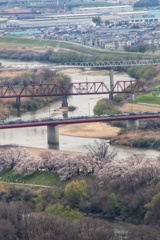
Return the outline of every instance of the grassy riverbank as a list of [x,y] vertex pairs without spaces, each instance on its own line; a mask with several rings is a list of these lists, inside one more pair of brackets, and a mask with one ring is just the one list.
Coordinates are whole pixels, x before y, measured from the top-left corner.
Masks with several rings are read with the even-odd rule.
[[[6,37],[0,37],[0,50],[5,49],[18,51],[21,50],[26,51],[28,48],[28,50],[32,50],[41,51],[39,52],[45,51],[50,48],[51,48],[57,51],[62,50],[69,50],[77,52],[80,52],[84,54],[91,54],[91,55],[96,53],[100,54],[104,54],[104,53],[113,57],[119,57],[123,56],[123,57],[127,56],[128,58],[135,59],[142,57],[157,58],[157,54],[153,55],[152,53],[135,53],[120,51],[116,51],[118,50],[113,51],[105,49],[98,49],[94,47],[89,47],[81,44],[69,42],[52,40],[43,40],[27,38]],[[60,47],[61,48],[57,49],[57,46],[60,41]]]

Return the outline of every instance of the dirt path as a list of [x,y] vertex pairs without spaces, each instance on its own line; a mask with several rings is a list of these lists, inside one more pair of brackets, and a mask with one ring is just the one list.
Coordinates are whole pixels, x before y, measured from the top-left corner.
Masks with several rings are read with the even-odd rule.
[[19,183],[8,182],[0,181],[1,182],[4,184],[9,185],[13,185],[24,186],[35,187],[50,188],[56,189],[58,187],[54,186],[40,185],[36,184],[32,183],[34,184]]

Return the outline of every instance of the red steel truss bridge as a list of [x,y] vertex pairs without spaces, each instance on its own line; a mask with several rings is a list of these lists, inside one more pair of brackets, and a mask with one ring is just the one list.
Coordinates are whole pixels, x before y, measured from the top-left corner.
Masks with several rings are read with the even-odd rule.
[[109,85],[108,87],[104,82],[85,82],[71,83],[67,89],[65,90],[61,88],[58,84],[41,84],[22,86],[22,88],[18,88],[14,86],[0,86],[0,98],[11,98],[32,97],[43,97],[60,96],[65,97],[71,95],[79,95],[100,94],[107,94],[128,93],[136,93],[145,92],[145,89],[142,84],[138,81],[135,81],[132,80],[128,81],[117,81],[111,90]]

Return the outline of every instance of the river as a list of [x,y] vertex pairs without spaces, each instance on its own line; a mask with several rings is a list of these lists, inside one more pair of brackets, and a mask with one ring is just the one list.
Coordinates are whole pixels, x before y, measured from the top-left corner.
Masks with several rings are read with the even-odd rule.
[[[57,149],[64,151],[68,151],[81,152],[86,151],[85,146],[89,143],[93,144],[96,139],[92,138],[87,138],[64,136],[60,136],[60,142],[59,146],[51,145],[47,144],[47,127],[31,127],[33,128],[13,129],[0,130],[0,145],[13,144],[21,146],[33,147],[38,148],[52,148]],[[76,116],[85,115],[93,115],[93,109],[97,101],[100,99],[109,97],[105,95],[84,95],[82,96],[72,96],[68,97],[68,104],[72,105],[77,107],[76,111],[69,113],[69,115],[78,115]],[[83,72],[79,72],[67,73],[71,78],[73,83],[74,82],[90,81],[94,82],[99,81],[104,81],[108,87],[109,85],[109,72],[100,70],[97,74],[97,71],[93,73],[88,69]],[[23,113],[20,118],[26,120],[33,119],[37,119],[52,116],[56,110],[61,106],[61,101],[57,101],[59,102],[52,103],[48,106],[43,108],[36,111],[31,112]],[[120,157],[125,157],[130,155],[134,153],[144,153],[148,156],[159,156],[159,152],[154,150],[147,150],[125,147],[114,146],[110,146],[111,151],[114,147]],[[125,80],[130,80],[130,78],[127,74],[123,73],[114,73],[114,81]],[[11,65],[13,61],[4,60],[0,60],[1,63]],[[15,116],[9,116],[8,120],[14,120],[18,118]],[[20,64],[24,62],[18,61],[17,64]],[[34,62],[35,65],[40,63]],[[14,65],[16,63],[13,60]]]

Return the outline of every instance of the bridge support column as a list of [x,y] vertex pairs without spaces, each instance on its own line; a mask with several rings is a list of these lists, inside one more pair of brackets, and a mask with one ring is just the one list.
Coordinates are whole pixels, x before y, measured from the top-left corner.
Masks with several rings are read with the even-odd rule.
[[48,144],[59,144],[59,129],[58,125],[52,126],[54,125],[48,125],[47,128],[47,134],[48,140]]
[[[114,75],[112,67],[110,70],[110,90],[112,91],[114,84]],[[113,100],[113,93],[109,94],[109,99],[112,100]]]
[[132,92],[132,98],[131,96],[132,101],[135,100],[135,94],[136,93]]
[[139,120],[135,120],[131,119],[132,120],[127,120],[127,128],[134,130],[138,129],[139,125]]
[[20,111],[21,102],[20,101],[20,97],[17,97],[16,99],[16,103],[17,111]]
[[38,69],[34,69],[34,78],[38,73]]
[[68,109],[64,109],[62,112],[62,114],[63,118],[67,118],[68,116]]
[[62,109],[64,107],[68,107],[67,96],[63,96],[62,101]]

